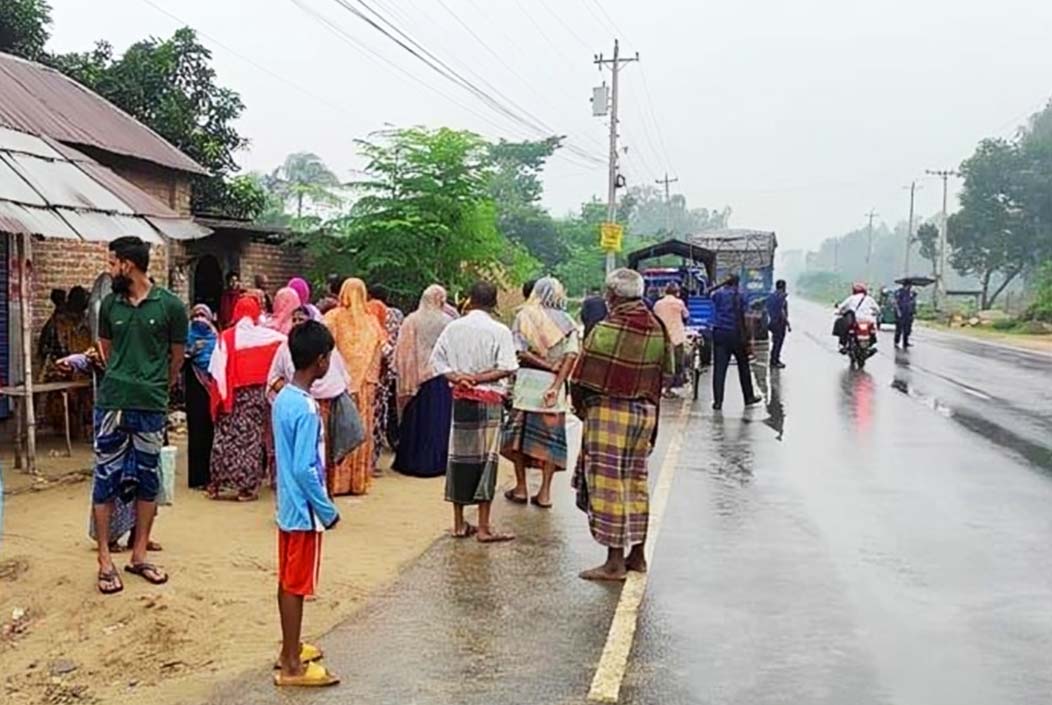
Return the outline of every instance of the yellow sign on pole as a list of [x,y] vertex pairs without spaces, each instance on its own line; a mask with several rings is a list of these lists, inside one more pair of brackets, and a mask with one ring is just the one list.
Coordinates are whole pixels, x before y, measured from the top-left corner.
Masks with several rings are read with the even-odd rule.
[[600,245],[603,250],[609,252],[620,252],[622,248],[623,226],[617,223],[608,223],[601,223],[600,230]]

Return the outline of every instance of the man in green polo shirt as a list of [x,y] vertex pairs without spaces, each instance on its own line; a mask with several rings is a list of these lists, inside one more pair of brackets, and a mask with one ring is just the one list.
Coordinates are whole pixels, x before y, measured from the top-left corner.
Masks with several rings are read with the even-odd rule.
[[111,558],[109,528],[115,500],[135,501],[136,525],[131,560],[124,571],[140,576],[152,584],[163,584],[169,579],[165,571],[147,561],[147,552],[159,488],[158,464],[166,423],[170,388],[174,383],[183,363],[188,324],[185,306],[173,293],[151,283],[148,277],[149,245],[136,237],[122,237],[109,245],[109,265],[114,291],[104,299],[100,309],[99,344],[107,369],[98,390],[94,415],[95,433],[95,464],[93,494],[94,517],[98,551],[98,588],[104,595],[122,591],[123,585]]

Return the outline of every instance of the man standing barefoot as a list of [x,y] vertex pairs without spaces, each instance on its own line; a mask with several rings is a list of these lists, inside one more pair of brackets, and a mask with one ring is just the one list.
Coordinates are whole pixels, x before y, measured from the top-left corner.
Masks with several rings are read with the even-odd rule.
[[[514,540],[514,535],[495,531],[490,524],[490,511],[495,492],[500,449],[503,401],[508,391],[503,381],[519,368],[511,330],[491,317],[497,302],[497,288],[488,282],[477,282],[470,290],[469,313],[446,326],[438,339],[429,362],[436,373],[445,376],[453,388],[453,416],[446,481],[446,499],[454,505],[454,538],[467,538],[476,534],[480,544]],[[464,520],[464,506],[478,504],[478,527],[473,527]]]
[[594,327],[571,378],[574,406],[584,422],[582,454],[574,478],[579,507],[587,512],[593,538],[608,551],[604,564],[579,574],[583,579],[618,581],[626,579],[627,570],[646,572],[644,549],[649,519],[648,460],[657,432],[658,411],[664,375],[672,370],[672,346],[662,324],[643,302],[644,280],[636,271],[618,268],[606,280],[609,315]]
[[109,264],[113,292],[105,298],[100,308],[99,345],[107,371],[99,387],[94,414],[95,436],[95,463],[93,487],[93,511],[98,548],[98,590],[104,594],[118,593],[124,588],[111,558],[109,530],[115,499],[135,500],[136,526],[131,560],[124,570],[157,585],[165,583],[169,576],[159,567],[147,562],[147,552],[159,488],[158,462],[165,431],[170,387],[175,383],[183,362],[188,320],[184,305],[173,293],[151,283],[147,274],[150,254],[149,245],[137,237],[122,237],[109,244]]

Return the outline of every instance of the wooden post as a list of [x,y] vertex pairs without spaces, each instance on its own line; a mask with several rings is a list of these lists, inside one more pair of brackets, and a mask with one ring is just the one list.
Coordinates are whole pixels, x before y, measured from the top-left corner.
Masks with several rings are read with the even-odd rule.
[[20,309],[23,359],[24,411],[23,417],[27,451],[26,470],[31,474],[37,474],[36,465],[36,424],[33,391],[32,362],[32,308],[31,304],[32,288],[30,280],[30,273],[32,253],[32,236],[26,232],[21,238],[20,267]]

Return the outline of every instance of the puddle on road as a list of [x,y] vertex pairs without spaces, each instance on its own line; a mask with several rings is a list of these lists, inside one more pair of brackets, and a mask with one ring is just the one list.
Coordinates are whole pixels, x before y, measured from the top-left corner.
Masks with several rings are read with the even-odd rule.
[[992,443],[1005,448],[1019,455],[1032,464],[1047,472],[1052,472],[1052,449],[1033,442],[1010,430],[964,408],[953,408],[933,396],[924,393],[911,386],[908,380],[900,376],[896,376],[891,383],[891,387],[946,418],[952,419],[969,430],[978,434]]

